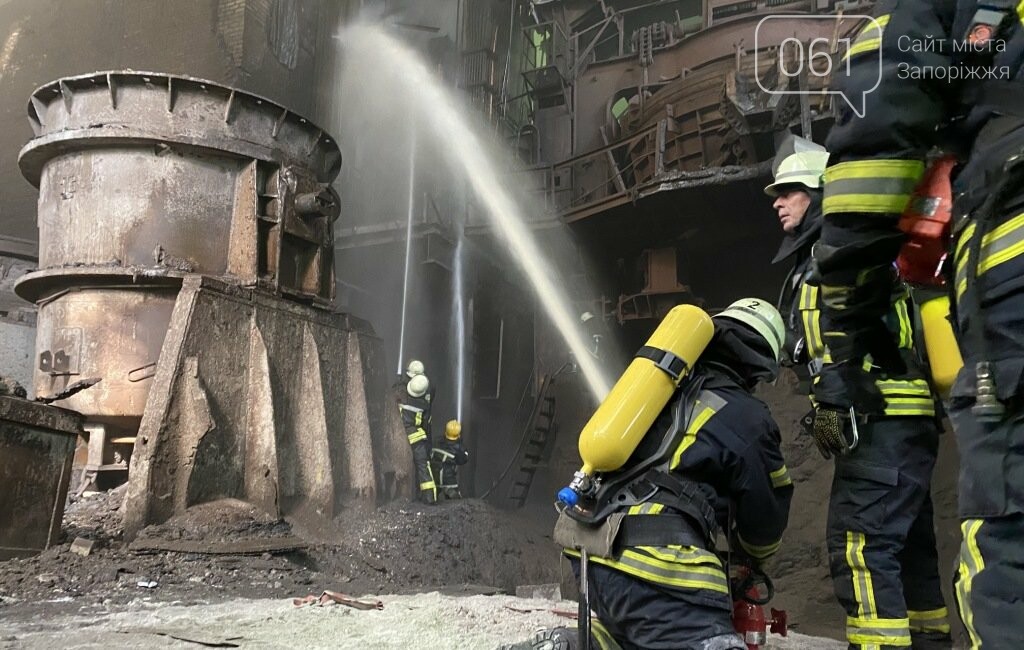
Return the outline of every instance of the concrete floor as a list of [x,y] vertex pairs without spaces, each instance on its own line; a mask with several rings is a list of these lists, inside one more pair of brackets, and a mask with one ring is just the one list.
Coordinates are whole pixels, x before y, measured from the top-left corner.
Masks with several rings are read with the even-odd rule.
[[[9,603],[0,607],[0,647],[51,650],[55,648],[143,648],[168,647],[323,648],[464,650],[488,650],[501,644],[527,638],[539,628],[573,623],[551,611],[573,611],[575,603],[496,596],[453,597],[434,593],[378,597],[385,604],[382,610],[361,611],[339,605],[295,607],[290,600],[233,600],[212,604],[169,604],[138,600],[115,610],[99,603],[63,613],[61,603]],[[792,650],[842,650],[846,645],[837,641],[793,634],[789,638],[773,637],[766,648]]]

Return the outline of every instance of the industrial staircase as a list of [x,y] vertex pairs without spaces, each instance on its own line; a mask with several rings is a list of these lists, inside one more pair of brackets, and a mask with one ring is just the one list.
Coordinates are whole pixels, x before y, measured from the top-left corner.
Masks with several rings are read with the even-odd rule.
[[526,501],[537,469],[543,467],[546,461],[545,453],[554,433],[555,398],[548,393],[552,382],[550,375],[544,375],[535,405],[527,424],[526,433],[516,453],[517,472],[513,475],[507,498],[514,507],[522,507]]

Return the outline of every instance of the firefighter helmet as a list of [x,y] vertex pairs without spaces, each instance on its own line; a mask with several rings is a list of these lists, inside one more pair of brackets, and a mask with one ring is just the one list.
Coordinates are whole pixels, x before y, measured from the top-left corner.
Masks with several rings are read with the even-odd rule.
[[449,440],[458,440],[461,434],[461,425],[459,421],[455,419],[448,421],[445,427],[445,437]]
[[735,301],[724,310],[715,316],[715,318],[726,318],[740,322],[750,327],[766,340],[773,352],[776,363],[779,361],[781,348],[785,340],[786,333],[784,321],[777,309],[769,302],[755,298],[746,298]]
[[414,398],[421,398],[426,394],[429,388],[429,381],[426,375],[420,374],[410,379],[407,385],[407,393]]
[[420,361],[415,359],[410,361],[407,367],[406,371],[406,375],[410,378],[420,375],[424,374],[425,370],[424,364]]
[[822,178],[830,155],[826,149],[810,140],[790,134],[779,146],[772,167],[774,182],[764,188],[766,194],[773,197],[778,196],[780,187],[792,185],[801,185],[808,189],[820,189],[823,185]]
[[584,311],[580,316],[580,323],[586,323],[595,317],[590,311]]

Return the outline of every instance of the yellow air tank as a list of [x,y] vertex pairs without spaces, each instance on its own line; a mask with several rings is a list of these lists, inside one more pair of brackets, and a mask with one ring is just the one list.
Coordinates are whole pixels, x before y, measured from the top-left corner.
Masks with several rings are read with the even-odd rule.
[[[606,472],[618,469],[625,463],[669,400],[682,380],[711,340],[714,332],[714,326],[709,315],[695,305],[678,305],[671,310],[613,387],[580,434],[578,446],[584,463],[581,472],[589,476],[596,472]],[[659,364],[657,360],[640,355],[651,353],[658,356],[663,352],[667,353]]]
[[963,360],[949,319],[950,305],[949,296],[942,296],[925,301],[920,307],[921,321],[924,340],[933,382],[940,395],[944,399],[948,398],[950,390],[959,371],[963,366]]

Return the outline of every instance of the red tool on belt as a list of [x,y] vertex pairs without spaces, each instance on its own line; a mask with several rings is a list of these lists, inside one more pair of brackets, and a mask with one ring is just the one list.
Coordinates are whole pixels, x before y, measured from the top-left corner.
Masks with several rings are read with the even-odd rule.
[[[767,630],[782,636],[787,636],[787,616],[785,611],[770,608],[771,620],[767,619],[762,606],[767,604],[774,595],[774,588],[771,581],[766,575],[747,566],[739,566],[736,577],[733,582],[733,623],[737,633],[741,635],[749,650],[761,650],[767,642]],[[758,588],[759,583],[764,585],[766,594],[762,597]]]
[[914,285],[938,287],[944,284],[941,268],[948,251],[952,218],[952,202],[951,173],[956,164],[954,156],[942,156],[930,166],[912,194],[910,200],[899,221],[899,228],[908,235],[896,261],[900,276]]

